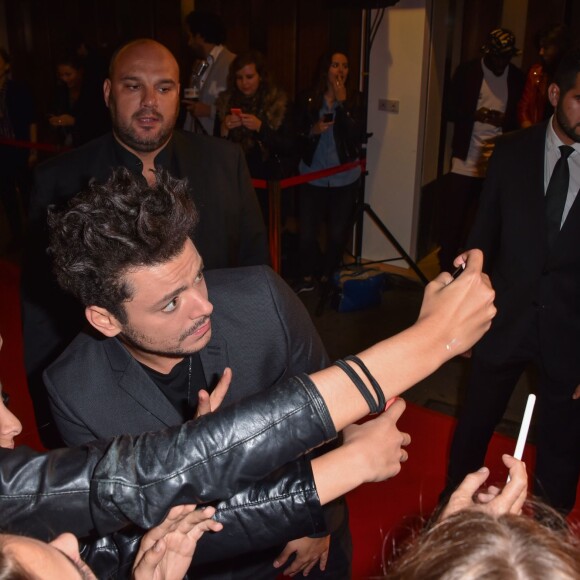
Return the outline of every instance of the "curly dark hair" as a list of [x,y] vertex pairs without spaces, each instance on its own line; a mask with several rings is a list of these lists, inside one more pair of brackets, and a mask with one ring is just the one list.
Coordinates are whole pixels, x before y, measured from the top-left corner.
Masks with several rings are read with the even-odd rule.
[[117,168],[105,184],[91,182],[87,190],[77,195],[63,208],[50,207],[48,213],[50,242],[48,251],[53,260],[53,270],[61,287],[72,294],[85,306],[93,305],[105,308],[124,324],[127,320],[123,302],[131,298],[133,290],[124,280],[124,273],[133,268],[160,264],[178,255],[187,239],[192,236],[197,222],[197,212],[189,194],[186,180],[177,180],[164,171],[156,173],[156,183],[151,187],[125,168]]

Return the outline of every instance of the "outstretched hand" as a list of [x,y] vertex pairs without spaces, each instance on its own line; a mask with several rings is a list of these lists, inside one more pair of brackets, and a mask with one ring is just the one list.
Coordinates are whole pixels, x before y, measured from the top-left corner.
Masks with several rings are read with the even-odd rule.
[[479,491],[489,476],[489,468],[483,467],[476,472],[468,474],[450,498],[448,503],[441,513],[440,519],[444,519],[452,514],[464,509],[478,508],[495,515],[500,515],[505,513],[520,514],[527,495],[527,475],[525,463],[516,459],[510,455],[504,454],[501,459],[509,470],[510,480],[501,490],[495,486],[490,486],[487,490]]
[[330,545],[330,536],[328,535],[323,537],[317,538],[304,537],[288,542],[281,553],[277,556],[274,564],[274,568],[281,568],[294,553],[295,555],[293,562],[281,572],[286,576],[292,577],[301,572],[306,577],[317,563],[321,571],[325,571],[328,558]]
[[219,532],[224,526],[212,519],[216,509],[210,507],[200,510],[195,510],[196,505],[180,505],[172,508],[163,522],[150,530],[143,537],[135,561],[133,569],[133,580],[182,580],[186,574],[189,567],[196,548],[197,542],[206,531]]
[[439,335],[444,355],[447,359],[469,350],[489,328],[496,311],[494,304],[495,293],[488,276],[482,272],[483,256],[481,250],[473,249],[456,258],[454,266],[465,264],[465,269],[455,280],[449,272],[441,272],[426,288],[418,323],[427,327],[426,331],[435,336]]

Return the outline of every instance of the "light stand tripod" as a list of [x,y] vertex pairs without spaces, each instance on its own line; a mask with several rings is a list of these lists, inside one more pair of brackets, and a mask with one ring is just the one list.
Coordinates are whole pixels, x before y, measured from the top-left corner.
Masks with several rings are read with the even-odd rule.
[[[361,264],[363,229],[364,215],[367,214],[400,255],[425,285],[429,282],[416,263],[408,254],[381,220],[368,203],[364,202],[365,196],[365,171],[361,176],[361,187],[354,218],[355,228],[355,238],[354,253],[355,261],[357,265]],[[370,57],[372,45],[371,32],[371,9],[365,8],[365,30],[363,38],[364,49],[362,83],[363,100],[366,104],[363,113],[364,118],[363,120],[365,128],[367,126],[368,116],[369,81]],[[366,142],[361,150],[366,158]],[[367,133],[367,138],[372,136],[372,133]]]

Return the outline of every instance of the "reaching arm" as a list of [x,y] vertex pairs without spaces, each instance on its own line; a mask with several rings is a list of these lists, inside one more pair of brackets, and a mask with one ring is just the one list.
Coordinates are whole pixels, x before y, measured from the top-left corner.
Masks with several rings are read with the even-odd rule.
[[[69,529],[83,537],[96,528],[101,533],[109,533],[133,522],[146,528],[159,524],[171,506],[181,503],[201,503],[230,496],[307,451],[335,437],[336,432],[367,415],[370,410],[365,400],[342,370],[333,367],[314,374],[296,378],[215,413],[159,433],[146,433],[138,437],[125,436],[75,449],[67,449],[41,454],[24,449],[3,452],[0,467],[0,526],[36,535]],[[493,293],[486,276],[481,274],[482,254],[477,251],[467,253],[467,266],[463,274],[451,283],[451,274],[443,273],[427,287],[419,319],[411,328],[364,351],[360,356],[380,385],[387,399],[399,394],[430,373],[449,358],[471,347],[487,329],[494,314]],[[368,387],[368,379],[358,374]]]

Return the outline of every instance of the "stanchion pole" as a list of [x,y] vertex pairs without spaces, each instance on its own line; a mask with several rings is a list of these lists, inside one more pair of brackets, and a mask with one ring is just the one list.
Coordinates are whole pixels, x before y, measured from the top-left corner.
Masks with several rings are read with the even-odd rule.
[[269,247],[271,264],[273,269],[279,274],[281,273],[281,237],[280,233],[281,225],[281,190],[280,181],[276,180],[272,180],[267,182],[269,204]]

